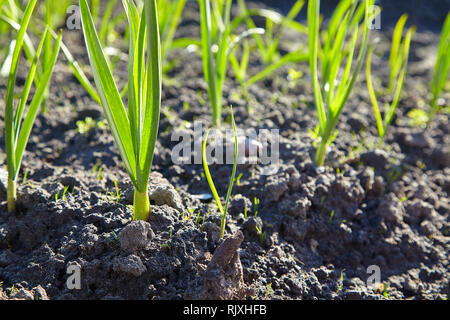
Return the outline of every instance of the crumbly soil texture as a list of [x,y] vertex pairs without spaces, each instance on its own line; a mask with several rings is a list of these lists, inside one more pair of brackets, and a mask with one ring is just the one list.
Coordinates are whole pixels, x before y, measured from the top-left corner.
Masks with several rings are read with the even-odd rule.
[[[5,190],[0,190],[0,299],[446,299],[450,293],[449,272],[450,225],[449,221],[450,155],[448,114],[439,114],[428,129],[412,126],[406,114],[414,108],[428,109],[430,78],[439,34],[419,28],[412,45],[408,76],[400,104],[384,145],[378,145],[375,123],[363,75],[359,78],[338,125],[339,134],[329,150],[325,167],[314,165],[314,141],[311,134],[317,124],[308,63],[284,66],[266,79],[248,88],[248,96],[244,97],[231,69],[224,90],[224,105],[232,105],[238,128],[280,129],[278,170],[268,175],[262,164],[239,164],[228,215],[224,241],[220,239],[220,217],[200,164],[174,164],[170,153],[177,144],[171,137],[186,134],[194,138],[194,121],[203,121],[203,132],[212,124],[200,56],[191,50],[179,50],[168,55],[175,65],[164,78],[160,131],[149,184],[151,213],[149,222],[132,221],[133,187],[123,168],[121,160],[109,129],[96,124],[88,132],[80,133],[75,123],[88,117],[105,122],[101,107],[92,101],[72,75],[62,56],[56,66],[46,112],[38,115],[24,158],[19,180],[17,212],[8,214]],[[379,38],[373,65],[374,77],[384,83],[388,76],[387,53],[392,29],[387,27],[373,32]],[[189,2],[176,37],[199,35],[199,19],[195,2]],[[210,169],[220,196],[225,197],[233,165],[211,164]],[[88,62],[81,31],[66,31],[65,42],[78,60],[87,66]],[[281,42],[281,54],[307,44],[307,37],[286,31]],[[125,86],[127,58],[122,55],[117,63],[116,72],[121,86]],[[263,65],[255,51],[251,57],[248,72],[251,76],[262,69]],[[6,79],[0,79],[0,108],[4,108]],[[230,129],[229,112],[225,107],[223,129]],[[22,87],[27,69],[21,67],[17,84]],[[1,112],[0,127],[5,126]],[[0,161],[6,164],[3,151]],[[448,105],[449,95],[442,97]],[[0,144],[4,146],[3,133]]]

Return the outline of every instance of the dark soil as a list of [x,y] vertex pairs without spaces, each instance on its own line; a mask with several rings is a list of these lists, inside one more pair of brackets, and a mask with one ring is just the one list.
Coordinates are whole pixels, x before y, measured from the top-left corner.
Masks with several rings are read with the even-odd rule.
[[[164,89],[160,131],[149,188],[152,210],[150,222],[132,222],[132,186],[126,174],[110,132],[97,127],[85,134],[77,132],[76,121],[91,117],[97,121],[104,120],[101,108],[92,101],[72,75],[63,58],[55,67],[48,112],[38,116],[24,158],[20,179],[26,174],[26,181],[19,186],[18,210],[14,215],[7,212],[5,190],[0,191],[0,298],[47,299],[406,299],[446,299],[450,291],[449,273],[450,225],[449,218],[450,150],[448,113],[439,115],[428,130],[409,125],[407,114],[413,108],[428,108],[429,94],[428,89],[438,36],[419,22],[414,39],[404,94],[384,147],[376,148],[376,128],[365,83],[361,77],[349,100],[339,124],[339,135],[328,153],[326,167],[315,167],[313,141],[309,133],[317,124],[308,64],[285,66],[268,79],[249,88],[249,101],[244,100],[231,70],[224,91],[225,104],[232,104],[238,128],[280,128],[280,168],[275,175],[263,175],[259,165],[238,165],[240,180],[234,189],[224,242],[220,240],[220,216],[213,202],[201,198],[210,193],[201,165],[174,165],[171,160],[172,134],[183,131],[193,135],[193,121],[198,120],[210,125],[210,115],[200,56],[182,50],[169,54],[178,64],[168,73]],[[199,35],[198,16],[191,1],[177,36]],[[81,32],[65,31],[65,41],[78,60],[88,63]],[[228,165],[210,165],[219,194],[225,195],[232,167]],[[81,289],[69,290],[66,284],[68,267],[81,268]],[[306,37],[287,33],[282,43],[282,52],[308,43]],[[386,56],[375,58],[373,70],[376,79],[386,79],[388,72]],[[381,39],[376,51],[387,51],[392,30],[387,27],[373,34]],[[382,285],[374,289],[366,284],[374,265],[380,267]],[[255,53],[248,68],[253,75],[263,67]],[[304,74],[300,79],[291,82],[287,76],[292,67]],[[6,79],[0,79],[0,106],[4,106]],[[441,1],[430,3],[428,12],[439,12],[438,6],[449,1]],[[123,81],[126,61],[120,61],[117,68]],[[18,81],[23,83],[27,71],[23,68]],[[1,111],[0,128],[4,125]],[[448,105],[449,93],[444,96]]]

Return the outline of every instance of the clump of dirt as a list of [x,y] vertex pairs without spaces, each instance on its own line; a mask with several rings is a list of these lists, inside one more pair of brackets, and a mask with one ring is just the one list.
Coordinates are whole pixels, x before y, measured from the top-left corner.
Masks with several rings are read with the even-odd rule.
[[243,299],[252,294],[253,291],[249,289],[243,280],[243,271],[238,250],[244,240],[244,236],[240,230],[224,240],[216,250],[212,258],[207,267],[204,277],[204,287],[200,297],[201,299],[222,300]]

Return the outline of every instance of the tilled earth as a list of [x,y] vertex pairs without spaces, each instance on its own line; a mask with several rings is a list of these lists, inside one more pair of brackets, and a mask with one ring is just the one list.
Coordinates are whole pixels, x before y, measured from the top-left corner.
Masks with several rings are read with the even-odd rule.
[[[126,174],[109,130],[97,125],[85,134],[77,131],[76,121],[90,117],[97,121],[104,121],[101,108],[93,102],[73,77],[63,58],[55,68],[47,112],[38,116],[25,155],[20,178],[18,209],[15,214],[7,213],[5,192],[1,189],[0,224],[0,299],[367,299],[446,299],[450,291],[449,274],[450,225],[449,221],[450,155],[448,114],[439,114],[429,129],[411,126],[406,113],[415,108],[428,108],[428,88],[438,36],[419,27],[413,41],[408,74],[401,103],[384,146],[377,147],[375,124],[363,76],[355,87],[338,126],[339,134],[328,154],[326,167],[315,167],[313,142],[310,132],[317,125],[308,63],[283,67],[267,79],[249,88],[249,98],[244,98],[231,70],[224,91],[225,105],[232,104],[238,128],[280,129],[280,161],[277,173],[267,175],[260,164],[243,164],[238,166],[239,179],[234,188],[226,229],[226,240],[220,240],[220,216],[211,197],[201,164],[173,164],[171,153],[178,141],[172,141],[172,135],[186,134],[194,138],[193,121],[203,121],[205,131],[211,119],[200,57],[195,52],[180,50],[169,55],[177,63],[165,79],[160,130],[149,187],[152,210],[149,222],[132,222],[132,186]],[[232,165],[210,165],[219,194],[226,195]],[[190,3],[177,37],[199,35],[198,18]],[[65,33],[66,43],[80,61],[87,62],[81,31]],[[305,36],[287,33],[281,44],[282,52],[307,44]],[[374,76],[379,79],[387,79],[386,57],[377,56],[373,62]],[[375,32],[380,53],[389,49],[390,29]],[[70,269],[81,270],[81,289],[70,289]],[[255,54],[249,66],[249,75],[264,68]],[[0,106],[4,106],[6,80],[0,79]],[[370,286],[375,271],[380,270],[381,285]],[[121,60],[116,69],[124,86],[124,64]],[[224,129],[230,128],[228,110],[224,109]],[[22,69],[18,81],[23,84],[27,69]],[[292,80],[292,70],[301,71],[299,79]]]

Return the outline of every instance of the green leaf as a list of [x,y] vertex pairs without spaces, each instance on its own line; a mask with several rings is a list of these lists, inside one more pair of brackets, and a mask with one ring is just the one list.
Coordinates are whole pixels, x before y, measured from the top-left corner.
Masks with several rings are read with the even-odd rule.
[[371,75],[371,63],[372,59],[373,47],[371,47],[368,52],[366,60],[366,79],[368,90],[375,116],[377,127],[378,133],[380,137],[384,137],[384,127],[383,122],[376,95],[373,85]]
[[320,127],[322,132],[324,132],[326,125],[326,115],[323,98],[320,87],[319,83],[318,74],[318,64],[319,38],[319,20],[320,4],[317,3],[317,0],[310,0],[308,6],[308,17],[309,39],[309,59],[312,77],[316,108],[318,114]]
[[[59,53],[60,49],[60,45],[62,37],[62,31],[60,31],[47,65],[47,69],[46,69],[36,90],[36,92],[32,100],[22,125],[17,142],[15,160],[15,164],[16,168],[19,168],[22,160],[23,154],[31,132],[33,124],[39,109],[43,101],[45,93],[48,88],[48,85],[53,72],[54,66],[57,60]],[[18,174],[18,170],[14,178],[15,180]]]
[[15,48],[14,48],[11,65],[7,88],[7,92],[5,104],[6,104],[5,111],[5,146],[7,157],[7,165],[8,173],[10,178],[17,176],[18,169],[16,166],[15,143],[14,139],[15,135],[14,120],[14,91],[19,58],[27,28],[29,24],[33,10],[34,10],[37,0],[30,0],[25,10],[21,25],[16,40]]
[[[173,2],[171,6],[170,5],[170,10],[165,16],[171,20],[167,23],[166,27],[162,27],[160,23],[161,32],[162,52],[162,61],[165,62],[168,51],[172,48],[174,35],[177,27],[181,20],[181,15],[183,10],[185,6],[186,0],[177,0]],[[161,5],[157,8],[163,7],[166,5],[165,1],[160,1]]]
[[43,35],[34,58],[30,67],[26,81],[24,86],[22,92],[21,98],[14,117],[15,139],[17,140],[20,130],[20,123],[26,103],[27,103],[30,91],[32,85],[36,74],[37,66],[38,61],[45,43],[47,42],[47,35],[48,29],[46,29]]
[[446,82],[448,78],[450,67],[450,13],[448,13],[446,18],[444,24],[442,31],[437,53],[437,58],[435,66],[433,71],[433,75],[430,87],[432,95],[431,106],[429,120],[431,121],[438,110],[439,106],[437,105],[437,101],[442,92]]
[[384,118],[381,115],[371,77],[371,62],[373,50],[373,47],[370,48],[366,59],[366,80],[368,89],[376,120],[377,128],[380,139],[381,137],[380,143],[382,143],[385,137],[387,131],[392,121],[398,104],[400,99],[400,96],[406,75],[409,54],[409,50],[412,37],[415,32],[415,27],[409,28],[409,29],[403,41],[401,31],[406,21],[406,15],[403,15],[399,20],[394,36],[395,40],[393,40],[391,50],[391,58],[393,55],[392,50],[399,58],[395,58],[394,65],[390,65],[392,69],[390,73],[391,77],[388,89],[389,91],[393,90],[394,96],[393,100],[391,104],[385,103]]
[[225,207],[223,207],[220,198],[216,189],[208,166],[206,152],[207,140],[211,129],[208,130],[205,136],[202,147],[202,158],[205,175],[211,191],[215,200],[219,210],[222,216],[221,227],[221,237],[223,239],[226,222],[226,217],[228,208],[235,179],[236,175],[238,154],[238,148],[237,131],[233,113],[231,106],[231,120],[233,128],[234,136],[234,162],[227,193],[225,203]]
[[145,13],[148,32],[147,31],[148,69],[147,89],[146,100],[143,112],[144,117],[142,131],[142,147],[140,151],[140,158],[144,160],[140,163],[142,172],[143,182],[147,185],[155,147],[159,125],[160,112],[162,79],[161,56],[161,50],[157,14],[156,0],[147,0],[145,4]]
[[90,62],[93,70],[94,78],[105,115],[109,125],[120,154],[131,180],[135,185],[137,180],[136,163],[136,157],[134,150],[129,120],[107,60],[99,40],[90,11],[85,0],[80,0],[80,5],[83,29]]
[[233,187],[235,179],[237,166],[238,152],[238,147],[237,132],[236,125],[233,112],[232,107],[230,107],[231,111],[231,120],[233,128],[234,136],[234,160],[232,172],[226,197],[224,210],[224,214],[222,218],[222,227],[221,236],[223,237],[226,220],[226,216],[228,209],[229,203],[231,198],[231,194]]
[[[369,10],[373,5],[373,0],[366,0],[362,2],[355,0],[341,0],[333,14],[325,33],[326,35],[322,48],[319,37],[320,15],[320,5],[318,0],[309,0],[308,6],[309,50],[310,65],[312,76],[314,94],[320,129],[321,141],[316,153],[316,164],[322,165],[325,157],[327,146],[332,143],[336,125],[357,79],[367,51],[369,36],[369,29],[368,24],[370,17]],[[319,66],[318,59],[321,58],[321,64],[322,86],[319,82],[318,70]],[[355,63],[353,62],[358,42],[362,42]],[[338,76],[343,66],[344,70],[342,77],[338,82]]]
[[396,75],[398,73],[401,67],[403,55],[399,52],[400,50],[400,45],[402,37],[404,26],[408,17],[408,14],[403,14],[399,19],[394,29],[392,40],[391,52],[389,57],[390,73],[389,86],[392,91]]
[[212,28],[211,5],[209,0],[199,0],[200,7],[201,27],[202,52],[204,76],[207,85],[208,95],[210,99],[213,116],[213,121],[215,125],[220,125],[221,109],[219,82],[217,71],[219,67],[218,63],[215,59],[213,51],[213,43],[212,36],[213,32]]
[[249,86],[254,84],[270,76],[277,70],[283,66],[289,63],[298,63],[303,62],[308,60],[309,54],[300,52],[299,51],[289,53],[284,56],[279,60],[269,65],[245,82],[247,86]]
[[108,32],[112,29],[110,29],[111,25],[111,20],[110,20],[114,9],[117,2],[117,0],[109,0],[107,3],[106,7],[102,14],[102,19],[100,28],[99,33],[99,38],[101,43],[106,44],[107,36]]
[[202,157],[204,170],[206,178],[214,198],[221,214],[223,215],[224,213],[223,207],[219,196],[212,179],[210,171],[208,166],[206,152],[207,140],[211,129],[210,129],[206,132],[202,147]]

